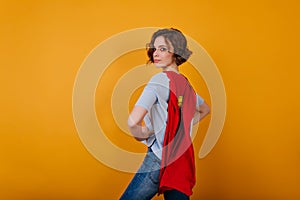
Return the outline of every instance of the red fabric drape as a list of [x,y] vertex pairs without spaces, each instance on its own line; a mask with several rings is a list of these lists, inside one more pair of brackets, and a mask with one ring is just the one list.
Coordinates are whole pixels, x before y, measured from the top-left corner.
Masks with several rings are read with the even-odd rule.
[[[176,189],[184,193],[189,196],[192,194],[192,189],[195,184],[195,172],[194,151],[190,136],[191,122],[196,109],[196,95],[190,84],[184,76],[173,72],[165,72],[170,80],[169,86],[170,88],[170,93],[168,105],[168,117],[164,140],[162,155],[162,161],[160,175],[160,179],[159,192],[160,194],[167,190]],[[178,99],[182,99],[182,103],[178,103]]]

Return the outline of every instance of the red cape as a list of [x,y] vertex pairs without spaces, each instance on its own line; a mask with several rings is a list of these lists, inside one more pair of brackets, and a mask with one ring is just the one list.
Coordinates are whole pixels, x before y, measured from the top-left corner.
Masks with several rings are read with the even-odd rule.
[[169,83],[170,93],[168,105],[168,119],[164,139],[162,154],[162,160],[160,176],[159,194],[164,193],[164,191],[174,189],[180,191],[189,196],[192,194],[192,189],[195,184],[195,170],[194,151],[190,135],[191,121],[193,119],[196,109],[196,94],[186,78],[182,75],[169,71],[164,73],[166,73],[170,81]]

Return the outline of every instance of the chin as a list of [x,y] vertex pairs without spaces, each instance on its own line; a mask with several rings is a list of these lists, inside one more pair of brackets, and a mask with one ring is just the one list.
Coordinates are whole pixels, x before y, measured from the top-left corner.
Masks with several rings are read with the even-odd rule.
[[155,63],[153,64],[158,68],[163,68],[165,66],[163,64]]

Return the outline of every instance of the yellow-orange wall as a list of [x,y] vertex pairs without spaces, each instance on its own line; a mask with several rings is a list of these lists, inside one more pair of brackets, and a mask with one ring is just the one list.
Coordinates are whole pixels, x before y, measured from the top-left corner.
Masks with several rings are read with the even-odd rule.
[[[300,4],[295,0],[280,1],[276,0],[248,1],[227,0],[171,1],[116,1],[19,1],[0,1],[0,54],[1,62],[0,85],[1,89],[0,108],[0,198],[10,200],[38,200],[43,199],[68,200],[117,199],[131,179],[132,174],[117,171],[105,166],[91,155],[85,148],[79,138],[74,125],[72,113],[72,92],[76,75],[84,59],[98,44],[113,35],[126,30],[142,27],[176,27],[199,42],[211,56],[218,67],[224,81],[227,97],[227,116],[222,134],[217,144],[211,153],[203,159],[196,159],[197,169],[197,182],[192,199],[218,200],[241,199],[300,200],[300,136],[299,99],[300,95],[299,72]],[[120,139],[111,135],[111,140],[118,145],[139,150],[146,150],[142,145],[131,139]],[[201,124],[195,143],[196,152],[198,152],[209,121],[208,117]],[[118,130],[110,119],[104,120],[103,116],[98,118],[107,126],[112,126],[112,132]],[[106,94],[100,92],[105,88],[98,88],[96,108],[101,109],[100,96]],[[209,95],[202,79],[199,88],[203,90],[203,96],[209,101]],[[110,80],[103,79],[109,85]]]

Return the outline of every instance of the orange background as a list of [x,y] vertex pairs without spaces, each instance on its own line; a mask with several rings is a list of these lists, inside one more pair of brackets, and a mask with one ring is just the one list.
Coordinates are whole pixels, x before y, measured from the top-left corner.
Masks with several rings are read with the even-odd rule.
[[[217,65],[224,81],[227,95],[227,116],[224,128],[219,141],[211,153],[203,159],[197,159],[197,182],[192,199],[220,200],[231,199],[284,199],[295,200],[300,198],[300,175],[299,96],[299,32],[300,23],[299,4],[297,0],[277,1],[239,1],[235,0],[221,1],[214,0],[208,1],[122,1],[12,1],[0,2],[1,104],[0,135],[0,199],[57,199],[71,200],[92,199],[117,199],[130,181],[132,174],[117,171],[105,166],[88,153],[78,137],[72,117],[72,91],[76,75],[82,62],[95,46],[112,35],[129,29],[152,26],[159,27],[176,27],[199,42],[209,53]],[[132,140],[112,136],[111,140],[122,147],[144,150],[143,146]],[[198,152],[209,121],[208,117],[201,124],[195,143],[196,152]],[[203,91],[203,95],[209,102],[209,95],[203,82],[198,89]],[[111,120],[103,121],[101,122],[112,126],[112,133],[115,129]],[[103,94],[99,86],[96,99]],[[102,104],[97,101],[96,108],[101,110]],[[107,80],[106,85],[113,83]]]

